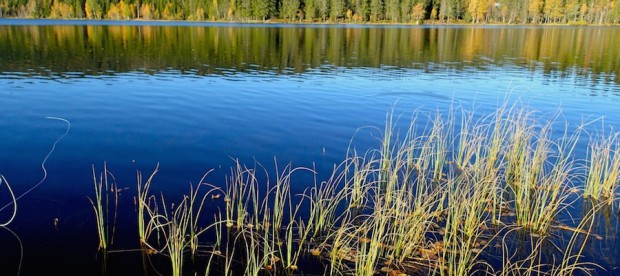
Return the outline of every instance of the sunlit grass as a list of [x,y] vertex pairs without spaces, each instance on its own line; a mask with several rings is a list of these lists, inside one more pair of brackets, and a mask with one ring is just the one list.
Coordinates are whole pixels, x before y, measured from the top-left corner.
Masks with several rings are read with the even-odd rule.
[[487,193],[485,193],[485,187],[480,187],[478,183],[470,183],[460,176],[458,177],[449,179],[446,192],[448,193],[447,200],[447,216],[445,225],[445,234],[443,238],[443,246],[442,257],[438,263],[438,269],[441,275],[470,275],[475,265],[481,263],[477,261],[481,249],[476,247],[476,242],[482,235],[483,231],[481,225],[486,221],[488,216],[486,212],[488,202]]
[[144,216],[148,213],[147,209],[149,208],[149,190],[155,175],[158,171],[159,165],[158,163],[157,165],[147,180],[143,184],[142,180],[142,176],[140,172],[137,172],[137,199],[135,199],[135,203],[137,210],[138,232],[139,238],[141,243],[146,243],[146,237],[149,231],[146,226],[147,222],[147,217]]
[[[97,179],[97,175],[93,166],[92,170],[95,195],[94,199],[88,198],[93,208],[95,215],[99,240],[99,248],[105,252],[112,241],[114,233],[116,218],[118,210],[118,201],[119,191],[113,176],[109,173],[105,164],[102,172]],[[110,198],[110,194],[112,194],[112,199]],[[113,211],[109,209],[113,207]]]
[[[526,152],[520,154],[518,163],[519,167],[514,168],[518,173],[511,177],[508,186],[514,197],[514,204],[517,224],[540,235],[546,235],[551,224],[562,210],[563,211],[567,206],[566,202],[572,188],[572,174],[576,171],[572,154],[579,137],[579,132],[569,135],[565,132],[561,139],[554,140],[550,137],[551,127],[550,123],[543,126],[535,132],[531,129],[527,131],[523,142],[517,142],[517,145],[512,144],[513,147],[525,147]],[[515,126],[519,129],[523,129],[523,126]]]
[[616,134],[605,137],[595,138],[596,140],[590,142],[588,149],[589,160],[587,178],[584,187],[584,195],[597,200],[602,200],[609,204],[613,203],[615,199],[615,193],[620,180],[620,151],[620,140]]
[[[222,187],[204,183],[207,173],[176,206],[167,205],[163,196],[155,197],[149,191],[156,169],[145,183],[138,173],[138,220],[148,224],[139,227],[140,239],[149,248],[170,258],[174,276],[182,273],[187,251],[196,257],[204,253],[205,243],[209,244],[208,262],[205,274],[291,274],[304,271],[299,262],[305,258],[315,258],[324,265],[324,272],[331,275],[420,274],[469,275],[473,273],[509,275],[569,274],[576,271],[587,272],[578,256],[582,255],[583,245],[571,238],[565,245],[577,250],[562,252],[558,260],[542,255],[541,250],[554,240],[553,231],[567,231],[556,221],[575,199],[571,195],[581,190],[575,187],[586,179],[594,188],[583,193],[590,197],[613,198],[618,180],[620,160],[616,135],[591,143],[587,170],[580,170],[583,159],[575,155],[575,149],[582,137],[583,127],[569,133],[568,126],[557,123],[557,113],[545,121],[529,109],[504,103],[493,113],[481,115],[463,108],[459,114],[455,106],[444,115],[440,112],[425,114],[416,111],[409,125],[403,124],[402,117],[388,113],[384,129],[371,128],[380,134],[376,146],[360,151],[351,144],[343,161],[334,165],[327,179],[320,181],[314,169],[274,163],[273,171],[256,162],[251,168],[236,159]],[[506,240],[518,232],[527,233],[532,253],[519,259],[507,250]],[[488,261],[491,242],[503,245],[502,268]],[[216,213],[213,224],[201,228],[199,218],[208,210],[222,207],[224,211]],[[591,229],[584,218],[573,231],[587,237]],[[306,189],[298,194],[291,193],[295,185],[306,185]],[[209,229],[216,234],[211,238],[200,237]],[[308,174],[301,178],[293,177],[298,173]],[[217,200],[222,192],[224,200]]]

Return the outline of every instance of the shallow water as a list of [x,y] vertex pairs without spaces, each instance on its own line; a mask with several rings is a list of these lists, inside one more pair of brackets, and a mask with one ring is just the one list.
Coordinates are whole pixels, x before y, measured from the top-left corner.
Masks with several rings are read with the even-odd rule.
[[[100,172],[105,162],[121,187],[128,187],[121,206],[132,213],[136,171],[150,173],[158,162],[160,167],[153,189],[174,197],[187,192],[191,183],[196,183],[207,170],[215,169],[208,180],[221,186],[236,157],[246,164],[260,163],[273,168],[274,157],[280,165],[316,167],[320,178],[325,178],[334,164],[343,160],[352,137],[359,148],[378,146],[379,132],[366,127],[383,128],[388,111],[400,116],[399,125],[404,128],[414,110],[444,112],[457,105],[481,115],[492,113],[501,102],[518,100],[539,112],[541,118],[551,118],[559,111],[572,130],[581,123],[605,117],[590,126],[620,127],[620,27],[482,27],[456,26],[276,25],[95,22],[66,21],[0,20],[0,173],[5,177],[19,196],[43,178],[41,163],[55,140],[66,130],[65,122],[46,119],[47,115],[67,119],[71,124],[70,132],[58,145],[45,164],[48,175],[43,184],[19,200],[18,215],[8,229],[0,229],[2,259],[19,260],[18,236],[23,246],[22,274],[26,275],[43,265],[51,271],[99,273],[95,221],[87,197],[92,195],[92,165]],[[620,259],[616,226],[612,226],[607,240],[591,251],[607,252],[603,265],[611,273]],[[111,259],[111,270],[142,271],[139,256]],[[129,232],[134,226],[129,218],[120,217],[118,233]],[[4,186],[0,186],[0,205],[10,202]],[[298,193],[308,186],[304,180],[292,188]],[[131,241],[120,233],[117,239],[131,248]],[[0,212],[1,218],[10,217],[10,207]],[[586,259],[602,259],[592,252]],[[10,276],[18,267],[4,269]],[[577,151],[585,154],[584,144]]]

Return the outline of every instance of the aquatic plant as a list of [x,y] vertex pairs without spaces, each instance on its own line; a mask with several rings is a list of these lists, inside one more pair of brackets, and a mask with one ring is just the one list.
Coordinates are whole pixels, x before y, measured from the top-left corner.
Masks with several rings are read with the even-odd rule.
[[137,209],[138,232],[139,238],[141,243],[145,243],[149,231],[146,226],[147,220],[148,219],[144,216],[149,213],[148,209],[150,204],[149,199],[149,190],[155,175],[158,171],[159,165],[158,163],[155,168],[147,180],[143,184],[142,180],[142,176],[141,172],[137,171],[137,199],[134,198]]
[[[203,232],[199,230],[199,223],[202,211],[205,205],[205,202],[210,195],[212,199],[215,197],[219,197],[219,193],[222,192],[221,188],[204,182],[206,177],[214,170],[210,170],[205,173],[199,181],[197,186],[194,190],[194,185],[190,185],[190,191],[188,200],[189,204],[188,210],[189,212],[190,227],[189,228],[189,244],[192,254],[196,254],[198,247],[198,237],[201,232]],[[209,188],[210,189],[201,195],[200,194],[202,186]]]
[[145,245],[151,248],[157,248],[148,242],[150,234],[154,232],[161,234],[163,236],[164,244],[162,248],[156,249],[157,252],[165,254],[170,258],[171,264],[171,275],[176,276],[182,275],[182,270],[184,262],[184,254],[190,243],[190,237],[188,233],[192,223],[190,213],[191,213],[189,205],[190,197],[186,196],[176,205],[171,205],[169,212],[163,195],[161,198],[162,213],[151,211],[154,209],[148,209],[150,218],[149,223],[151,231],[146,237]]
[[[118,211],[118,200],[120,191],[117,186],[113,175],[107,170],[107,166],[104,162],[103,172],[100,173],[98,179],[94,165],[92,166],[93,180],[95,195],[94,200],[89,197],[88,199],[92,205],[95,215],[99,240],[99,248],[105,252],[113,241],[114,233]],[[112,199],[110,199],[110,194],[113,194]],[[113,211],[109,209],[113,207]],[[109,213],[112,212],[112,217]]]
[[[567,244],[563,253],[563,257],[559,265],[551,270],[551,275],[555,276],[574,275],[578,272],[588,275],[593,267],[601,267],[595,263],[591,262],[584,262],[579,260],[583,257],[583,253],[588,240],[592,233],[596,214],[604,207],[604,203],[602,204],[597,204],[590,209],[580,221],[576,228],[573,229],[573,232]],[[579,239],[581,235],[581,244]]]
[[[256,198],[256,194],[258,191],[255,187],[256,183],[256,179],[254,175],[254,171],[243,166],[237,160],[235,163],[235,168],[231,169],[231,173],[226,180],[226,194],[224,199],[226,206],[226,226],[229,228],[236,227],[238,230],[242,228],[246,219],[249,214],[246,208],[250,202],[251,195]],[[255,207],[255,213],[259,211]],[[252,203],[256,206],[257,202]]]
[[[316,258],[326,263],[324,273],[334,275],[415,274],[470,275],[474,273],[505,275],[567,275],[579,271],[587,273],[591,264],[579,260],[592,227],[588,215],[574,228],[562,227],[557,220],[561,213],[573,203],[571,195],[580,190],[573,186],[586,177],[574,152],[584,128],[569,133],[568,126],[559,124],[555,115],[549,120],[541,120],[529,109],[504,104],[494,112],[480,116],[464,109],[459,115],[451,110],[447,117],[440,114],[426,115],[425,127],[408,125],[403,136],[395,117],[387,115],[385,129],[370,129],[381,133],[377,146],[360,153],[351,143],[343,162],[335,164],[327,180],[319,181],[314,169],[274,163],[275,173],[256,162],[252,168],[235,159],[223,187],[205,183],[206,173],[177,205],[167,205],[163,195],[157,198],[148,192],[158,166],[145,183],[138,172],[138,221],[145,221],[143,244],[147,249],[170,258],[173,276],[182,274],[187,251],[199,259],[209,247],[205,274],[294,274],[299,268],[301,258]],[[601,146],[591,143],[588,167],[593,179],[612,179],[617,144],[611,144],[608,157],[591,157]],[[209,195],[215,199],[224,194],[224,210],[215,214],[213,222],[205,227],[199,226]],[[526,236],[531,251],[524,255],[511,252],[507,242],[517,234]],[[299,196],[291,193],[296,172],[308,172],[308,187]],[[491,242],[502,247],[502,267],[498,268],[485,258],[495,250]],[[573,237],[567,242],[557,239],[552,233],[573,230]],[[568,247],[564,252],[542,252],[546,248],[557,248]],[[198,240],[206,232],[215,232],[212,239]],[[600,140],[602,146],[617,141],[609,138]],[[95,188],[106,190],[104,177]],[[93,206],[106,204],[93,200]],[[417,123],[415,116],[410,124]]]
[[620,180],[620,153],[617,152],[620,150],[620,141],[617,134],[613,135],[603,136],[593,141],[590,141],[588,148],[589,163],[587,169],[587,178],[584,187],[584,196],[592,198],[596,200],[602,200],[611,205],[615,199],[615,193]]
[[443,243],[442,257],[437,264],[437,269],[441,275],[470,275],[474,267],[482,262],[477,261],[478,257],[482,250],[476,246],[476,241],[483,235],[483,230],[481,226],[487,219],[488,195],[484,190],[488,187],[480,186],[481,183],[472,183],[460,176],[448,180],[446,193],[448,193],[446,209],[447,213]]

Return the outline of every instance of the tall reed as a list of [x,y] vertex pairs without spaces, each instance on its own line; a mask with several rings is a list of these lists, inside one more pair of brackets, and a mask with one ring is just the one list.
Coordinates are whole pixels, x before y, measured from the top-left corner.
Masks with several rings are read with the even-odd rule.
[[258,212],[256,206],[258,202],[250,200],[253,198],[256,199],[258,190],[257,189],[257,180],[255,174],[255,170],[245,167],[237,160],[233,169],[231,169],[231,173],[226,180],[226,194],[224,200],[226,204],[226,226],[229,228],[235,227],[240,230],[245,225],[246,219],[250,218],[251,214],[248,210],[249,203],[254,205],[254,213]]
[[445,234],[443,238],[443,246],[442,257],[438,263],[439,274],[452,276],[469,275],[472,273],[475,265],[484,263],[477,261],[481,250],[475,247],[476,241],[481,237],[483,232],[481,226],[487,219],[487,214],[485,211],[488,206],[488,194],[484,192],[485,187],[480,187],[480,183],[472,183],[460,176],[455,178],[449,178],[447,186],[447,216],[445,226]]
[[159,167],[159,162],[153,171],[145,182],[143,183],[142,175],[141,172],[137,172],[137,198],[136,200],[138,228],[138,233],[140,241],[142,244],[146,243],[146,237],[149,232],[145,224],[149,222],[145,216],[145,215],[149,213],[148,211],[150,203],[149,200],[149,191],[153,180],[155,175],[158,171]]
[[581,134],[580,130],[569,135],[566,124],[560,138],[554,139],[550,136],[552,131],[553,121],[548,122],[539,127],[518,116],[513,130],[521,137],[510,141],[508,154],[515,154],[516,156],[508,156],[508,164],[507,173],[511,175],[507,179],[509,189],[514,196],[514,202],[517,224],[539,235],[546,235],[551,224],[560,212],[564,210],[568,205],[566,201],[569,195],[575,170],[575,163],[573,153]]
[[[95,196],[94,200],[89,197],[88,199],[92,206],[95,214],[99,240],[99,248],[105,252],[113,241],[112,240],[114,235],[115,223],[118,211],[118,201],[119,191],[112,174],[107,170],[107,166],[104,162],[103,172],[98,177],[93,164],[92,168]],[[110,218],[110,208],[113,207],[112,216]],[[113,199],[110,199],[110,193],[113,193]]]
[[615,193],[620,180],[620,151],[620,140],[617,133],[613,135],[603,136],[594,141],[590,141],[588,148],[589,163],[587,169],[587,178],[584,187],[584,195],[597,200],[603,200],[609,204],[613,203],[616,197]]
[[[562,260],[558,266],[551,270],[551,275],[556,276],[573,275],[581,273],[586,275],[590,273],[593,267],[603,268],[592,262],[584,262],[579,260],[584,257],[583,255],[588,239],[592,233],[595,220],[597,213],[604,207],[604,203],[602,204],[598,204],[592,207],[581,220],[573,232],[569,241],[564,250]],[[580,235],[582,239],[581,244],[579,240]]]
[[[164,244],[162,248],[157,249],[157,251],[168,256],[171,262],[171,275],[176,276],[181,276],[184,262],[184,256],[185,250],[189,247],[190,237],[188,234],[192,223],[190,213],[190,197],[184,196],[180,203],[176,207],[172,204],[169,212],[164,198],[162,194],[161,199],[163,213],[156,213],[152,211],[154,209],[148,209],[151,220],[149,222],[152,226],[152,233],[155,232],[159,233],[163,236]],[[150,232],[146,239],[148,247],[155,247],[147,242]]]
[[[313,187],[309,188],[303,195],[309,200],[309,217],[307,225],[307,229],[311,233],[310,237],[315,238],[320,235],[323,235],[334,228],[341,216],[336,214],[339,205],[351,194],[356,193],[361,196],[363,190],[362,186],[353,186],[354,192],[344,188],[342,183],[345,179],[346,175],[346,161],[336,166],[335,165],[329,178],[319,183],[315,179]],[[355,205],[354,208],[358,208],[363,207]]]
[[[190,191],[188,200],[189,204],[188,208],[190,217],[189,219],[191,224],[189,228],[189,236],[190,246],[192,254],[196,254],[198,248],[199,224],[200,219],[201,215],[205,202],[209,195],[218,193],[222,192],[221,188],[204,182],[206,177],[214,170],[210,170],[205,173],[199,181],[195,189],[194,189],[193,185],[190,185]],[[204,186],[210,189],[201,195],[200,192],[202,186]]]
[[[167,205],[163,195],[155,199],[149,190],[158,166],[145,183],[138,173],[138,217],[145,225],[139,226],[142,242],[147,247],[170,258],[173,276],[182,274],[187,251],[199,257],[199,237],[209,230],[216,231],[205,274],[295,274],[305,251],[319,258],[327,258],[325,274],[336,275],[414,274],[469,275],[476,273],[506,275],[565,275],[579,271],[588,273],[580,259],[585,241],[579,243],[576,235],[567,244],[570,249],[562,252],[562,262],[554,263],[557,251],[548,257],[542,253],[553,238],[551,231],[560,213],[572,203],[573,182],[580,177],[574,150],[581,136],[580,128],[574,132],[557,128],[556,116],[549,121],[542,121],[530,110],[505,103],[494,112],[482,115],[464,110],[457,116],[454,107],[447,113],[425,114],[426,122],[414,117],[403,135],[393,114],[388,114],[381,138],[375,147],[359,154],[352,140],[343,161],[334,165],[327,179],[320,181],[314,169],[275,164],[275,175],[257,162],[251,168],[236,160],[225,180],[225,188],[205,183],[206,174],[175,207]],[[603,187],[604,178],[616,183],[620,160],[616,135],[589,146],[589,181],[595,186]],[[206,229],[199,226],[201,214],[207,209],[207,194],[224,193],[225,208]],[[532,252],[519,259],[507,249],[506,240],[523,229],[527,230]],[[497,270],[481,256],[493,250],[489,244],[499,237],[503,238],[503,267]],[[301,195],[293,195],[294,185],[301,185],[293,175],[300,171],[310,172],[313,180],[302,179],[310,184]],[[92,200],[93,206],[103,205],[107,178],[98,182],[100,201]],[[587,238],[591,229],[584,218],[576,231]],[[591,192],[591,196],[614,197],[614,185],[610,192]],[[223,267],[222,272],[212,269],[212,262]],[[506,216],[507,210],[515,214]]]

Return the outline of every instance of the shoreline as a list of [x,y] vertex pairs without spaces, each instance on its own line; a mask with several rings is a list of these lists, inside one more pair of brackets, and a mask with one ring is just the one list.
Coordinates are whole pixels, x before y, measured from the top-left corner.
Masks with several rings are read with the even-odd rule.
[[[426,20],[422,23],[382,22],[362,22],[340,21],[289,21],[277,19],[273,20],[212,20],[192,21],[188,20],[136,19],[97,19],[75,18],[64,19],[60,18],[32,18],[10,17],[0,17],[0,25],[13,25],[17,26],[22,25],[64,25],[63,23],[67,23],[66,25],[102,25],[119,26],[123,25],[130,26],[155,26],[160,25],[183,26],[238,26],[242,25],[259,26],[323,26],[336,27],[340,26],[355,27],[422,27],[515,27],[620,27],[620,24],[582,24],[560,23],[527,24],[517,23],[485,23],[457,22],[445,22],[437,20]],[[9,22],[18,24],[7,24]]]

